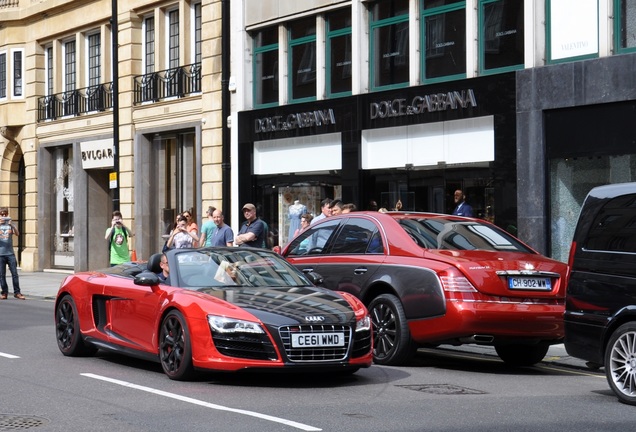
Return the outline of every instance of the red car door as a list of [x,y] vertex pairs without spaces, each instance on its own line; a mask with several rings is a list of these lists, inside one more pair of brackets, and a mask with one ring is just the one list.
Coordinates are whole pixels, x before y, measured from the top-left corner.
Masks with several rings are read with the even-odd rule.
[[106,311],[108,319],[109,335],[111,342],[150,352],[157,352],[157,347],[152,343],[157,331],[159,312],[165,293],[163,284],[153,287],[135,285],[132,279],[126,279],[110,276],[103,293],[109,299],[106,303]]

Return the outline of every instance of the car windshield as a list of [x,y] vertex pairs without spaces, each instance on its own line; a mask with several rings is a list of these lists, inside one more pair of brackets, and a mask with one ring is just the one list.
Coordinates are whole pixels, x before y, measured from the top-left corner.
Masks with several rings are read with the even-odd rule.
[[405,218],[398,221],[402,227],[420,247],[431,249],[460,250],[478,250],[507,251],[529,253],[535,253],[506,232],[494,226],[473,221],[466,221],[450,218],[438,217],[434,218]]
[[189,249],[175,253],[174,258],[176,262],[177,268],[170,267],[171,277],[177,276],[178,286],[186,288],[237,286],[250,287],[295,287],[312,285],[307,278],[275,253],[265,250],[242,248],[216,248],[214,249]]

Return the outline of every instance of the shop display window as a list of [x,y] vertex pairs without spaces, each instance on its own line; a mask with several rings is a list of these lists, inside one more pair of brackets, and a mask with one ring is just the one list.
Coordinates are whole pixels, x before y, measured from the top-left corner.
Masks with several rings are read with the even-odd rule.
[[272,106],[278,103],[279,68],[278,55],[278,27],[271,27],[260,31],[254,36],[254,57],[253,61],[254,73],[254,104],[258,107]]
[[614,21],[615,25],[615,39],[616,51],[619,53],[636,51],[636,3],[632,0],[614,0],[615,19]]
[[636,181],[636,155],[619,155],[613,156],[558,158],[550,160],[550,201],[551,245],[550,256],[563,262],[567,262],[576,222],[584,200],[590,190],[597,186],[613,183],[632,182]]
[[289,71],[290,99],[294,102],[310,100],[315,100],[316,96],[316,17],[312,17],[292,22],[289,26]]
[[371,8],[370,39],[370,57],[372,89],[377,90],[387,88],[394,88],[408,85],[409,81],[409,0],[397,0],[392,2],[382,1],[375,2]]
[[352,89],[352,43],[351,12],[349,7],[329,14],[326,19],[327,27],[327,59],[328,63],[327,68],[327,92],[330,97],[351,95]]
[[430,82],[462,78],[466,77],[466,19],[465,2],[453,2],[445,1],[431,2],[425,1],[422,9],[421,26],[423,53],[422,73],[424,82]]
[[479,9],[480,37],[480,69],[482,74],[486,73],[501,72],[522,68],[524,63],[524,15],[523,0],[482,0]]
[[51,226],[55,231],[53,234],[52,251],[52,262],[55,267],[73,267],[74,263],[74,226],[73,213],[74,209],[73,154],[72,146],[58,148],[54,152],[54,158],[55,176],[52,183],[53,191],[52,195],[53,203],[52,214],[58,219]]

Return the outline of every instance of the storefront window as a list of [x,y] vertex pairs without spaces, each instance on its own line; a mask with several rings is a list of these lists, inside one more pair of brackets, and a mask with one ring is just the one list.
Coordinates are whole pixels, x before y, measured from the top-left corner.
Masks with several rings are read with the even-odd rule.
[[194,133],[185,133],[181,134],[160,136],[155,142],[156,149],[158,154],[156,172],[157,207],[161,212],[162,223],[160,227],[161,232],[156,236],[155,250],[160,250],[165,239],[173,227],[177,215],[185,211],[190,212],[196,222],[202,217],[196,214],[196,199],[198,191],[197,187],[199,183],[196,178],[196,172],[195,137]]
[[615,22],[616,48],[617,53],[628,52],[636,50],[636,2],[629,0],[615,0],[614,5],[616,18]]
[[465,2],[456,2],[442,1],[432,2],[424,1],[424,5],[421,22],[423,39],[424,53],[422,72],[424,82],[431,82],[462,78],[466,77],[466,19]]
[[297,21],[290,24],[289,29],[289,73],[290,97],[291,101],[296,102],[306,100],[314,100],[316,97],[316,17],[312,17]]
[[636,180],[636,155],[623,155],[621,156],[607,156],[552,159],[550,163],[550,185],[551,257],[567,263],[567,261],[576,223],[583,202],[588,193],[593,187],[611,183],[632,182]]
[[503,72],[523,67],[524,59],[524,25],[523,0],[483,0],[480,5],[480,64],[481,72]]
[[73,151],[71,146],[59,148],[54,151],[54,157],[55,177],[52,182],[56,221],[52,229],[54,230],[52,246],[53,265],[56,267],[74,267],[74,221],[73,217],[74,211],[73,162]]
[[548,26],[547,44],[548,62],[553,63],[598,57],[599,48],[599,23],[598,0],[546,0],[546,11]]
[[370,38],[370,56],[372,89],[377,90],[385,88],[401,87],[407,85],[409,81],[409,18],[408,14],[409,0],[396,0],[394,1],[379,1],[373,4],[371,11]]
[[278,89],[279,77],[278,70],[279,66],[278,61],[278,30],[276,26],[259,31],[254,38],[254,103],[256,107],[272,106],[278,104]]
[[327,92],[329,96],[344,95],[350,95],[352,88],[352,66],[351,57],[352,53],[351,16],[351,10],[347,8],[328,15],[326,20],[327,24],[327,58],[329,62],[328,66],[327,83]]

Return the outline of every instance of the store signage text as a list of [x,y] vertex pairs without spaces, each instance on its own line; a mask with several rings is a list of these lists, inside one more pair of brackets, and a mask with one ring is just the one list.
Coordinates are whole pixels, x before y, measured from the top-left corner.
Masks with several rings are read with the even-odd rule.
[[332,108],[331,109],[320,110],[298,113],[289,114],[287,117],[279,116],[266,117],[255,120],[255,133],[282,131],[287,130],[298,129],[316,126],[324,126],[336,123],[335,116]]
[[106,168],[114,167],[114,162],[113,139],[106,139],[104,140],[98,140],[85,142],[81,142],[80,145],[82,164],[83,169]]
[[420,114],[427,112],[433,112],[444,111],[450,109],[466,108],[470,106],[475,107],[477,106],[476,98],[472,89],[433,94],[424,96],[415,96],[409,104],[407,99],[396,99],[378,102],[372,102],[370,105],[370,119],[386,118]]

